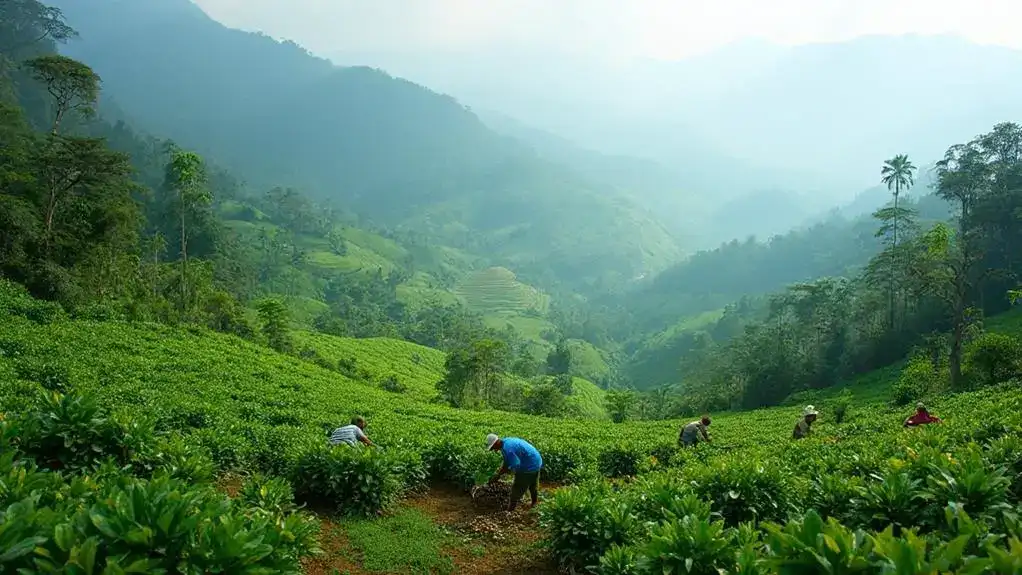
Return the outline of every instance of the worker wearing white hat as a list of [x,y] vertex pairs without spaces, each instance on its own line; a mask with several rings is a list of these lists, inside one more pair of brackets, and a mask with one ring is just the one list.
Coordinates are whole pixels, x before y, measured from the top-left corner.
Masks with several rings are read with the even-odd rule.
[[500,451],[503,458],[502,465],[488,483],[495,483],[503,474],[514,473],[514,481],[512,485],[511,495],[507,511],[514,511],[519,501],[527,490],[530,494],[532,507],[538,504],[539,475],[543,464],[542,458],[538,450],[528,442],[520,438],[513,437],[501,438],[497,435],[492,433],[487,436],[485,441],[487,451]]
[[793,439],[800,439],[808,436],[811,432],[811,425],[817,418],[818,412],[813,405],[809,405],[804,408],[802,416],[796,424],[793,433]]

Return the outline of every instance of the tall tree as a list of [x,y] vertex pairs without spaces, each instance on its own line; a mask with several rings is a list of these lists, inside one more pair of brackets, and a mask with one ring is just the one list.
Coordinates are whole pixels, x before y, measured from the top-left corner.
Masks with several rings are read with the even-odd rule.
[[557,344],[553,350],[548,353],[546,364],[548,374],[553,375],[568,374],[571,369],[572,354],[566,340],[561,339]]
[[0,54],[12,55],[48,39],[57,42],[62,42],[77,35],[76,33],[64,20],[63,15],[59,9],[43,5],[36,0],[3,0],[0,5]]
[[894,327],[895,317],[895,270],[896,266],[893,262],[897,257],[899,222],[901,214],[899,210],[899,199],[903,190],[908,190],[914,183],[914,173],[916,168],[905,154],[899,154],[884,162],[881,172],[881,180],[893,194],[893,210],[891,217],[893,235],[891,255],[892,263],[889,278],[889,313],[890,325]]
[[101,79],[90,67],[71,58],[56,54],[39,56],[27,62],[34,78],[43,84],[52,99],[53,115],[51,134],[56,135],[65,116],[71,112],[76,112],[87,118],[94,115],[100,87]]
[[951,388],[960,387],[963,381],[962,366],[962,355],[970,316],[968,306],[968,299],[973,286],[974,268],[977,260],[973,252],[969,250],[964,236],[945,224],[939,222],[921,238],[925,249],[914,263],[932,293],[944,302],[950,312],[951,328],[950,350],[948,356]]
[[187,308],[188,238],[188,216],[204,206],[209,205],[212,201],[212,194],[208,188],[205,166],[201,157],[197,153],[181,150],[174,150],[172,157],[166,168],[166,188],[174,193],[180,233],[181,278],[181,309]]

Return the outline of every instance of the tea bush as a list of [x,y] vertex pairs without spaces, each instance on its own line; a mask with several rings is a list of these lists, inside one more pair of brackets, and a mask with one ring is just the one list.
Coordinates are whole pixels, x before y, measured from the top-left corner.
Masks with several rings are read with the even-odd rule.
[[341,514],[369,516],[376,515],[393,503],[407,486],[406,482],[413,473],[408,467],[409,462],[398,455],[371,449],[343,446],[322,446],[311,449],[300,457],[293,472],[293,480],[298,500],[311,505],[331,507]]
[[598,454],[597,464],[601,473],[608,477],[613,478],[638,475],[641,460],[644,455],[635,446],[620,444],[605,448]]
[[[481,446],[487,432],[523,437],[538,447],[545,459],[544,480],[574,482],[538,507],[550,550],[563,566],[614,573],[689,572],[713,568],[733,573],[847,572],[904,573],[958,572],[1016,573],[1020,534],[1017,524],[1022,465],[1022,397],[1010,383],[932,399],[930,409],[946,423],[905,430],[901,424],[911,411],[882,404],[854,404],[854,419],[840,424],[823,414],[808,439],[791,440],[800,406],[714,415],[714,442],[683,450],[673,444],[681,421],[606,423],[531,417],[520,414],[457,410],[423,401],[419,378],[407,375],[431,370],[432,358],[402,367],[394,358],[374,364],[374,372],[396,373],[410,391],[398,395],[378,388],[375,375],[356,382],[335,371],[203,328],[175,329],[160,325],[83,321],[27,310],[35,304],[0,288],[0,534],[0,572],[61,570],[72,557],[92,557],[97,571],[160,570],[173,559],[179,572],[240,572],[240,562],[272,572],[297,572],[297,557],[312,551],[313,530],[294,503],[318,504],[346,514],[374,515],[406,492],[434,481],[470,487],[490,477],[501,459]],[[356,412],[370,419],[369,435],[383,450],[329,448],[326,435]],[[233,501],[211,489],[212,478],[228,470],[253,476]],[[152,526],[163,516],[196,522],[187,536]],[[364,342],[346,341],[343,350],[319,349],[324,357],[339,359]],[[930,392],[930,369],[911,386],[911,396]],[[108,517],[109,533],[96,526],[91,517]],[[168,498],[185,504],[186,512],[171,506]]]
[[[78,465],[62,465],[58,471],[42,470],[20,452],[12,440],[22,422],[38,419],[39,413],[0,422],[0,573],[192,573],[263,572],[299,574],[301,558],[317,552],[315,522],[295,510],[286,500],[291,495],[275,484],[272,490],[257,490],[267,496],[234,501],[216,492],[204,479],[212,464],[194,461],[202,456],[184,451],[173,439],[146,452],[146,464],[115,465],[112,458],[100,465],[81,454],[72,459],[53,457],[51,451],[41,459],[47,463],[75,461]],[[73,400],[48,404],[54,414],[89,414],[80,421],[97,421],[96,411],[82,407],[90,402]],[[60,428],[71,446],[88,446],[96,435],[78,436],[85,428],[63,422]],[[45,442],[25,441],[25,446],[52,445]],[[97,455],[104,453],[102,440]],[[88,476],[78,473],[90,468]]]
[[135,455],[148,449],[153,440],[149,425],[112,416],[100,407],[96,399],[90,396],[66,395],[54,392],[43,395],[36,407],[21,419],[19,448],[27,455],[35,459],[40,466],[55,470],[77,471],[90,469],[102,461],[109,458],[122,465],[129,463]]

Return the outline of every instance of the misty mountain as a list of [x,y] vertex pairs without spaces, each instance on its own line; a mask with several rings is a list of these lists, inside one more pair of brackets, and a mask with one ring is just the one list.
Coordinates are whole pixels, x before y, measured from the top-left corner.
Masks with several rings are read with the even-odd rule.
[[475,113],[490,127],[529,146],[542,157],[571,168],[584,177],[610,186],[623,197],[629,198],[658,214],[670,231],[680,238],[686,247],[697,249],[716,247],[720,243],[749,236],[768,237],[801,224],[822,207],[817,199],[777,188],[742,192],[737,195],[693,193],[694,189],[712,189],[717,185],[697,182],[691,170],[683,169],[676,170],[649,158],[610,154],[585,148],[559,135],[528,125],[505,114],[476,108]]
[[551,54],[420,54],[336,55],[381,63],[397,74],[430,84],[472,105],[497,110],[601,152],[653,159],[678,172],[700,173],[689,186],[691,192],[726,197],[767,189],[784,189],[822,198],[817,207],[842,203],[877,180],[882,160],[903,152],[922,164],[941,158],[946,142],[964,141],[997,122],[1009,120],[1022,113],[1022,52],[940,36],[873,37],[836,43],[781,47],[759,41],[745,42],[676,62],[646,60],[605,63]]
[[91,65],[104,79],[104,89],[140,127],[206,153],[256,186],[297,185],[322,198],[329,198],[387,228],[423,234],[429,241],[479,253],[539,281],[605,289],[640,275],[657,272],[680,256],[679,246],[657,218],[639,204],[540,156],[516,140],[494,132],[455,99],[368,67],[340,67],[310,54],[296,44],[223,27],[187,0],[129,1],[125,0],[55,1],[82,36],[65,51]]

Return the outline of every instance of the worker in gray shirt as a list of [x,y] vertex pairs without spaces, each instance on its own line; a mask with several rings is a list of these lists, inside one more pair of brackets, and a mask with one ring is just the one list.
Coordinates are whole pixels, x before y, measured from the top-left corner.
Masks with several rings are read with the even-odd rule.
[[356,416],[351,420],[351,424],[344,426],[338,428],[331,433],[329,440],[331,445],[345,444],[353,447],[358,446],[356,442],[360,442],[368,446],[374,446],[365,433],[364,430],[367,424],[365,419],[360,416]]
[[694,421],[684,426],[679,436],[679,443],[685,447],[695,446],[701,439],[707,442],[711,441],[706,428],[711,424],[711,420],[708,415],[704,415],[700,420]]

